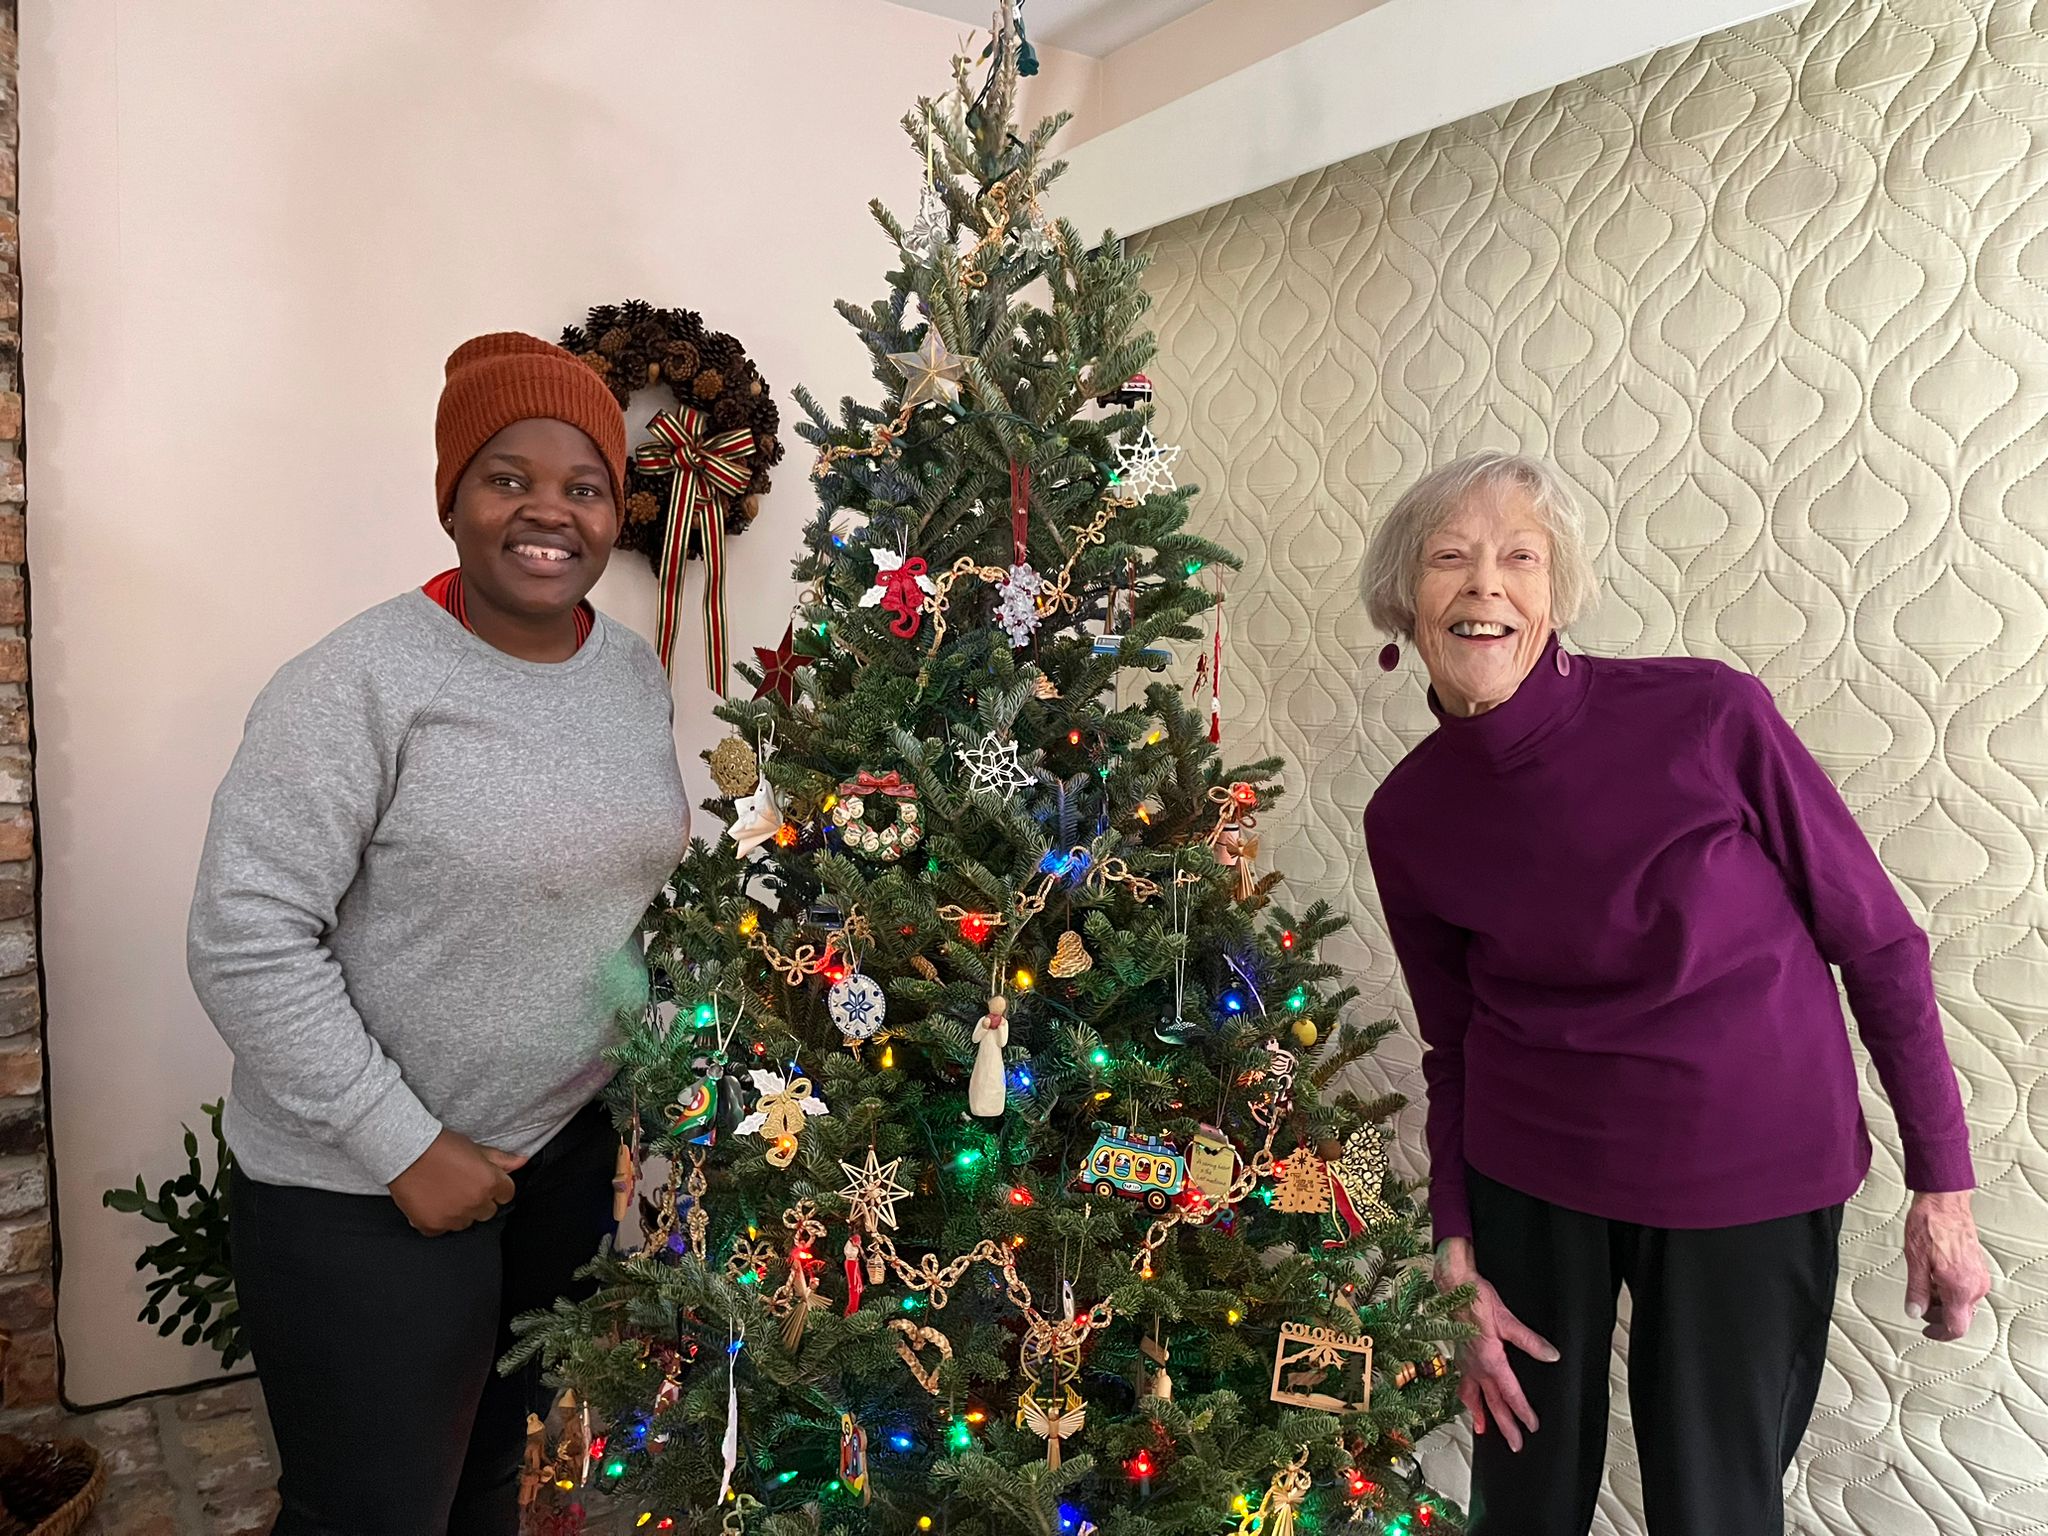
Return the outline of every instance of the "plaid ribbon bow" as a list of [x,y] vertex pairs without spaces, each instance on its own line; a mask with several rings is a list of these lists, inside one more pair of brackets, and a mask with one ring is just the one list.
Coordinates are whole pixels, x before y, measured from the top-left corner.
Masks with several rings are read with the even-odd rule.
[[703,601],[708,683],[715,693],[724,694],[727,665],[727,642],[723,571],[723,519],[727,504],[750,482],[751,470],[744,462],[759,450],[753,433],[746,427],[707,436],[708,418],[703,411],[687,406],[659,412],[647,423],[656,438],[633,451],[633,468],[651,477],[671,476],[669,516],[660,559],[657,649],[664,666],[671,668],[690,532],[696,528],[702,541],[707,575]]

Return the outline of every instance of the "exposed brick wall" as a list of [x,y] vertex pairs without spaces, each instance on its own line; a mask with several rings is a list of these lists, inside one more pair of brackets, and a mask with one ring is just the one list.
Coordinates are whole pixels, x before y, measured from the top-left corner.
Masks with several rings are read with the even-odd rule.
[[20,267],[16,192],[18,139],[16,2],[0,0],[0,1330],[7,1338],[4,1369],[0,1369],[0,1407],[17,1408],[52,1402],[57,1397],[58,1363],[55,1335],[47,1123],[43,1093],[42,1012],[37,970],[37,923],[26,629],[25,492],[20,357]]

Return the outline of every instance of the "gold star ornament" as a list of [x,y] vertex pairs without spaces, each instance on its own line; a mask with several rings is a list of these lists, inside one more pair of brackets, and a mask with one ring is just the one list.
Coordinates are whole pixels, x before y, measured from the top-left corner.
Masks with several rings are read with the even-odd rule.
[[950,353],[934,326],[928,327],[925,339],[916,351],[890,354],[890,360],[903,372],[906,381],[902,397],[905,407],[914,407],[931,400],[949,405],[958,404],[964,369],[973,360],[971,356]]

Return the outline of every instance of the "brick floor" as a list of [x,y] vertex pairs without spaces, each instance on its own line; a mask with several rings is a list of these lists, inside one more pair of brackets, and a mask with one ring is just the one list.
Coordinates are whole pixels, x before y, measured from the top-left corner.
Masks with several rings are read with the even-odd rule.
[[275,1451],[259,1388],[253,1379],[201,1391],[148,1399],[96,1413],[68,1416],[52,1411],[0,1416],[0,1427],[19,1433],[72,1434],[89,1441],[101,1450],[109,1478],[95,1517],[83,1527],[83,1536],[264,1536],[277,1515]]

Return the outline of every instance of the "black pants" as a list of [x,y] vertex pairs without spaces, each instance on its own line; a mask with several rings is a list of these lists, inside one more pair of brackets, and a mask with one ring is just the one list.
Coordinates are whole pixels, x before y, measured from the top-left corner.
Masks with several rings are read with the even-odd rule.
[[430,1239],[417,1233],[389,1197],[348,1195],[258,1183],[236,1173],[230,1196],[234,1272],[240,1307],[280,1451],[282,1511],[273,1536],[517,1536],[518,1484],[528,1411],[543,1402],[537,1370],[501,1377],[495,1362],[512,1341],[509,1320],[571,1291],[573,1271],[592,1258],[609,1226],[617,1139],[600,1104],[580,1114],[515,1174],[516,1199],[489,1222]]
[[1781,1536],[1784,1526],[1782,1483],[1806,1428],[1820,1385],[1836,1282],[1842,1207],[1737,1227],[1691,1230],[1646,1227],[1590,1216],[1535,1199],[1473,1172],[1469,1186],[1477,1266],[1515,1316],[1559,1348],[1561,1361],[1544,1365],[1510,1348],[1510,1360],[1541,1426],[1515,1454],[1493,1427],[1475,1442],[1472,1536],[1585,1536],[1593,1519],[1606,1451],[1611,1343],[1622,1285],[1630,1290],[1629,1396],[1650,1536]]

